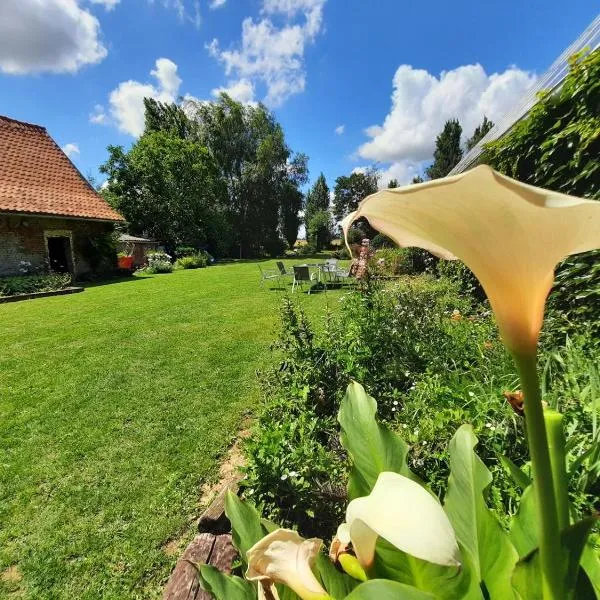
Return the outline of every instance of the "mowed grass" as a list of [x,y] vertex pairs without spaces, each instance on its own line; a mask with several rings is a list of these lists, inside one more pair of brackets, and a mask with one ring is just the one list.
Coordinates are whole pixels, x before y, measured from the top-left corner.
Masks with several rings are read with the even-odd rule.
[[[168,546],[180,546],[193,535],[202,482],[217,478],[219,462],[246,415],[254,409],[259,395],[256,371],[270,361],[269,347],[277,328],[280,293],[260,287],[256,262],[239,262],[170,274],[138,277],[90,287],[80,294],[0,305],[0,598],[158,598],[177,557]],[[297,295],[310,315],[336,305],[339,292]],[[261,267],[274,268],[274,262],[261,262]]]

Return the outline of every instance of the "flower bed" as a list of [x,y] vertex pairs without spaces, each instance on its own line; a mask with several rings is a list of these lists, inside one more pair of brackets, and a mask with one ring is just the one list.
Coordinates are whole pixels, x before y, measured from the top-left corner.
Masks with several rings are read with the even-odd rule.
[[0,298],[7,297],[34,294],[44,292],[52,292],[68,288],[72,282],[72,278],[71,274],[48,273],[40,274],[4,277],[0,278]]

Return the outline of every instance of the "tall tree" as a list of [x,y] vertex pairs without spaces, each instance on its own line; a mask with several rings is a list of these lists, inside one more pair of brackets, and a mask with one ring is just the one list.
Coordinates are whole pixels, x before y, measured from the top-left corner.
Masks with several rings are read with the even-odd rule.
[[476,127],[472,136],[466,140],[466,144],[467,150],[471,150],[493,127],[495,124],[484,115],[482,123]]
[[397,179],[393,178],[392,180],[391,178],[387,185],[388,189],[392,189],[397,188],[399,187],[399,183]]
[[348,176],[341,176],[337,178],[334,190],[334,216],[337,221],[341,221],[349,213],[357,209],[359,202],[369,195],[377,191],[379,174],[375,169],[370,169],[365,172],[355,172]]
[[299,188],[307,179],[307,159],[305,155],[294,155],[288,146],[281,126],[264,106],[242,105],[223,93],[216,101],[199,103],[187,102],[185,107],[146,99],[145,132],[128,153],[120,147],[109,147],[109,159],[102,169],[108,176],[107,196],[123,213],[130,223],[132,232],[147,232],[170,245],[181,243],[211,243],[218,239],[217,253],[241,256],[263,253],[279,254],[284,246],[283,237],[293,238],[292,230],[297,227],[302,198]]
[[152,98],[144,98],[145,118],[145,133],[161,131],[175,137],[179,137],[183,139],[197,138],[196,124],[193,120],[189,119],[182,107],[174,103],[171,104],[158,101]]
[[287,144],[281,126],[263,105],[244,105],[232,99],[226,94],[221,94],[215,102],[188,102],[186,109],[196,123],[200,141],[209,148],[219,167],[227,189],[227,214],[235,235],[235,243],[240,257],[264,252],[276,253],[281,244],[282,217],[281,202],[285,185],[298,185],[306,175],[306,161],[300,161],[296,164],[303,169],[302,177],[290,176],[289,165],[295,159]]
[[307,194],[306,198],[305,213],[305,221],[308,222],[316,212],[329,210],[330,198],[330,192],[324,174],[321,173]]
[[324,174],[321,173],[307,194],[306,199],[304,219],[308,241],[316,246],[319,250],[326,246],[330,241],[332,236],[331,217],[329,208],[330,200],[330,192]]
[[462,131],[462,127],[457,119],[453,119],[446,122],[442,131],[436,138],[436,148],[434,154],[434,162],[426,170],[426,175],[431,179],[444,178],[461,159],[463,155],[460,143]]
[[164,243],[170,250],[179,245],[209,246],[213,251],[218,249],[219,242],[213,225],[219,220],[219,201],[223,200],[225,190],[219,177],[217,166],[207,149],[196,142],[170,136],[160,130],[143,135],[126,154],[121,146],[108,146],[109,158],[99,171],[107,175],[108,184],[102,195],[126,217],[130,231],[135,234],[146,234]]

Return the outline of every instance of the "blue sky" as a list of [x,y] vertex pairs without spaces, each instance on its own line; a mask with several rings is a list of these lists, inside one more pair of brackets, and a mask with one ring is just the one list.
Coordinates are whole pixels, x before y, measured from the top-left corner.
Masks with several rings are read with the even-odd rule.
[[309,154],[312,180],[323,170],[331,187],[337,176],[377,162],[386,180],[393,176],[407,182],[430,161],[434,138],[446,118],[459,117],[468,136],[485,113],[493,119],[504,113],[598,13],[597,1],[521,0],[436,1],[366,0],[1,0],[0,5],[0,114],[44,125],[59,144],[67,149],[82,173],[97,176],[97,168],[106,158],[107,144],[131,145],[142,126],[141,99],[146,94],[170,101],[186,95],[209,100],[218,88],[228,88],[242,101],[266,101],[283,125],[291,148]]

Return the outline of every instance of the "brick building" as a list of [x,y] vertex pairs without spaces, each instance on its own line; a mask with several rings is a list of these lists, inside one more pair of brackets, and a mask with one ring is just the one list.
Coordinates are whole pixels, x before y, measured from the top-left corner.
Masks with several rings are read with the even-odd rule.
[[19,274],[25,269],[48,267],[58,272],[71,272],[76,278],[92,273],[112,259],[107,239],[115,224],[124,220],[90,185],[43,127],[22,122],[0,116],[0,276]]

